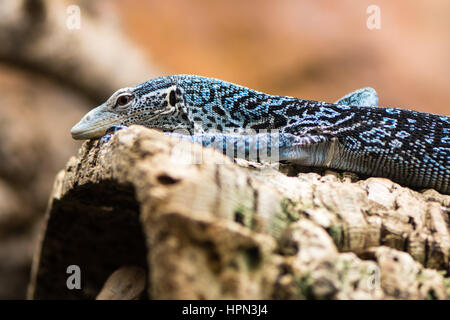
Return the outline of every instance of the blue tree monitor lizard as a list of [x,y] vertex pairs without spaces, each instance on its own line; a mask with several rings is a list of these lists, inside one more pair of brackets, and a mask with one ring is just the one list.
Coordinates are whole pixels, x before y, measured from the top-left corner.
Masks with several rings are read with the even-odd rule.
[[[161,130],[167,134],[194,141],[194,134],[202,133],[208,138],[201,141],[204,146],[212,145],[212,141],[228,141],[249,151],[260,148],[263,142],[278,142],[279,159],[307,166],[332,168],[372,176],[386,177],[398,183],[417,188],[432,188],[444,194],[450,194],[450,117],[398,108],[378,107],[378,97],[372,88],[359,89],[334,103],[306,100],[293,97],[270,95],[221,80],[193,75],[171,75],[153,79],[133,87],[119,89],[108,100],[85,115],[71,130],[73,139],[90,139],[99,138],[120,128],[134,124]],[[249,130],[255,134],[247,134],[244,130]]]

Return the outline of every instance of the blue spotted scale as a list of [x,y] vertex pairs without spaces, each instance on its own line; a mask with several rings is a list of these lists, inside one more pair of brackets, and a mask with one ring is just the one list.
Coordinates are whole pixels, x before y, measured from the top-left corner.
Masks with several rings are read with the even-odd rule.
[[221,80],[192,75],[174,75],[156,78],[135,86],[119,89],[105,102],[85,115],[70,131],[74,139],[90,139],[99,138],[120,128],[135,124],[161,130],[166,134],[202,144],[226,152],[226,147],[230,145],[236,149],[230,156],[247,157],[251,154],[259,154],[263,147],[271,153],[276,150],[278,159],[306,166],[323,167],[349,171],[369,176],[385,177],[404,185],[419,188],[433,188],[442,193],[449,194],[450,166],[450,117],[404,109],[378,107],[378,96],[372,88],[361,89],[347,95],[334,103],[306,100],[293,97],[270,95]]

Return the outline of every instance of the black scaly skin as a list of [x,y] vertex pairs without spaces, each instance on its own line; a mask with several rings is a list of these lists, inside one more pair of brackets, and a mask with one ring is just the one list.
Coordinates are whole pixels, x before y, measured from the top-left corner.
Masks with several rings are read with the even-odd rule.
[[[305,100],[292,97],[273,96],[220,80],[190,75],[175,75],[155,79],[126,90],[134,97],[127,109],[121,110],[113,124],[121,126],[140,124],[165,131],[183,129],[190,133],[212,129],[223,132],[238,128],[259,130],[264,129],[278,129],[280,133],[280,159],[310,165],[346,170],[372,176],[387,177],[399,183],[418,188],[433,188],[443,193],[450,194],[450,117],[396,108],[353,106]],[[119,90],[108,101],[112,105],[120,94]]]

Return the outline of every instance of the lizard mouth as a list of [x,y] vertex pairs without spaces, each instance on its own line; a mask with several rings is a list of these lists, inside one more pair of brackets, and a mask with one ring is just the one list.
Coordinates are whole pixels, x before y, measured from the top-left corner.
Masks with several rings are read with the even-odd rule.
[[88,113],[76,124],[72,128],[70,132],[73,139],[77,140],[92,139],[98,138],[104,135],[107,129],[117,124],[117,119],[109,117],[109,115],[100,109],[93,109]]
[[[78,124],[72,128],[70,132],[72,136],[73,139],[77,140],[81,140],[98,138],[102,136],[106,133],[107,127],[103,126],[86,130],[82,128],[78,127]],[[109,126],[108,127],[112,127],[112,124]]]

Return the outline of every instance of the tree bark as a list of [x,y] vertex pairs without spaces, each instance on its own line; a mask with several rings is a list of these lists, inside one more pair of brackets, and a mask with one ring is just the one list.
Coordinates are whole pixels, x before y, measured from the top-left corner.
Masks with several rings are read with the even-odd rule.
[[[216,151],[166,136],[156,131],[139,126],[133,126],[116,133],[111,141],[98,148],[95,141],[84,143],[77,156],[70,159],[65,169],[57,175],[47,211],[47,220],[40,247],[35,256],[28,298],[77,298],[92,299],[96,297],[112,272],[126,265],[132,265],[145,269],[147,277],[147,298],[154,299],[447,299],[450,293],[449,264],[449,224],[450,196],[442,195],[433,190],[415,191],[381,178],[358,179],[354,174],[320,170],[304,173],[289,165],[281,165],[277,171],[272,164],[249,163],[243,160],[233,161]],[[75,264],[81,268],[82,290],[69,290],[66,286],[66,267]]]

